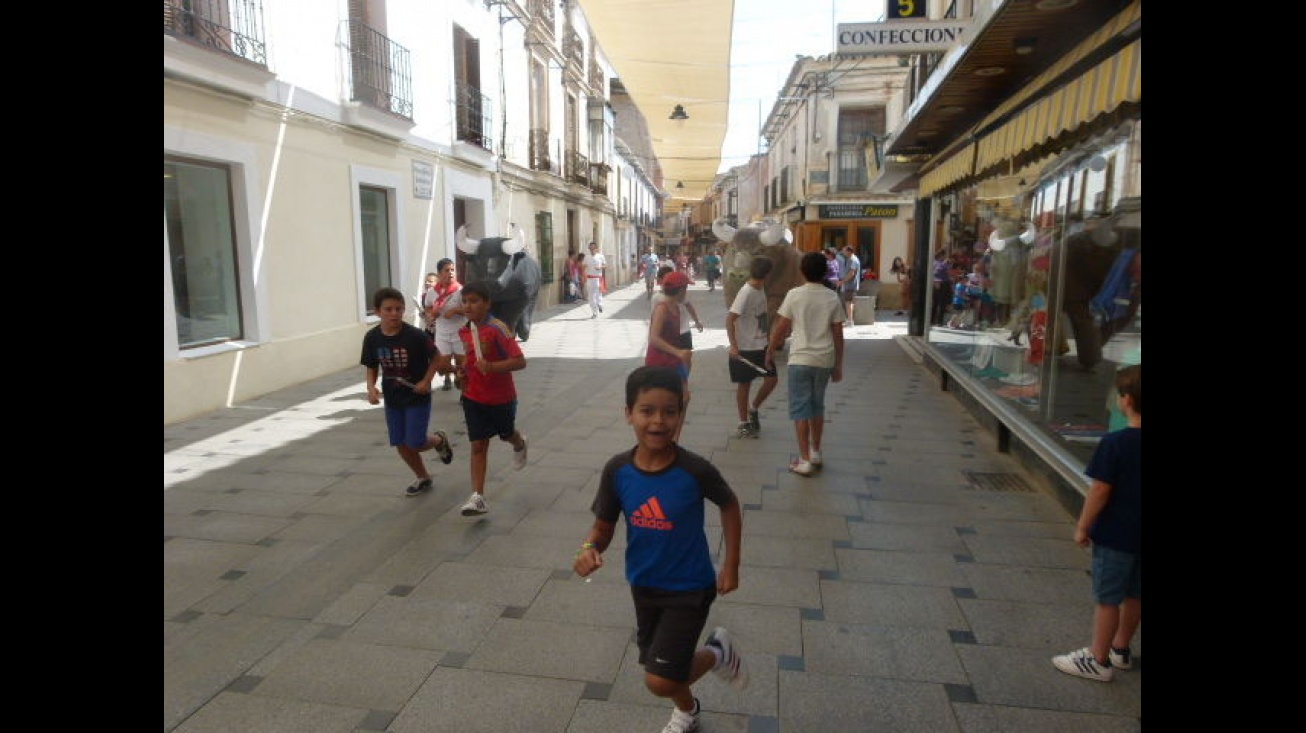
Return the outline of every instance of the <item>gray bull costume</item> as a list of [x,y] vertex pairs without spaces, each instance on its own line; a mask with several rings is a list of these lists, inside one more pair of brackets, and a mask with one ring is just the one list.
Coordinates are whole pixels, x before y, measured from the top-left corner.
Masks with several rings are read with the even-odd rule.
[[726,246],[722,256],[724,273],[723,288],[726,306],[730,306],[739,291],[749,278],[749,269],[752,258],[757,255],[768,256],[773,262],[773,268],[762,286],[767,299],[768,323],[774,323],[778,308],[789,290],[805,283],[799,266],[802,254],[792,243],[792,234],[783,222],[766,219],[738,229],[729,225],[724,217],[713,222],[712,231]]
[[522,342],[528,341],[532,316],[541,282],[541,272],[539,262],[525,252],[525,236],[517,224],[509,224],[509,237],[489,237],[474,239],[467,237],[465,225],[458,228],[455,238],[458,248],[465,256],[467,282],[484,282],[488,287],[491,299],[491,310],[494,316],[505,322]]

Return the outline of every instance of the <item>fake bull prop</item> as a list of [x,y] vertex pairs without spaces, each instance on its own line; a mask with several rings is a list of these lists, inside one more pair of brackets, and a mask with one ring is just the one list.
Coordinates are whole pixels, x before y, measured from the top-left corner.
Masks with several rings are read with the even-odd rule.
[[532,316],[541,282],[541,272],[538,262],[524,251],[526,242],[523,231],[515,224],[509,224],[508,237],[489,237],[474,239],[467,236],[466,225],[459,227],[456,233],[456,246],[465,256],[466,282],[484,282],[491,294],[491,313],[509,326],[521,341],[527,341],[530,334]]
[[739,228],[729,225],[723,216],[712,223],[712,232],[726,245],[723,256],[724,283],[723,287],[726,306],[730,306],[739,291],[749,278],[749,267],[754,256],[762,255],[771,259],[774,265],[763,286],[767,301],[768,323],[773,323],[778,309],[789,289],[805,283],[800,269],[801,253],[792,245],[792,234],[783,222],[767,219]]

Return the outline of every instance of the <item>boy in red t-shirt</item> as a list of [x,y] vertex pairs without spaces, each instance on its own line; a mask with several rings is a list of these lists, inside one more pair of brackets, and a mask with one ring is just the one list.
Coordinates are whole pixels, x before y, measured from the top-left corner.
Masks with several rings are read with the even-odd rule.
[[[526,368],[526,360],[512,332],[504,322],[489,315],[491,300],[485,283],[475,282],[464,286],[461,291],[467,323],[458,330],[464,349],[461,368],[465,387],[461,398],[471,449],[470,471],[473,493],[461,509],[462,516],[484,515],[488,510],[483,494],[488,462],[488,447],[491,436],[513,444],[514,469],[521,470],[527,461],[527,441],[515,426],[517,393],[511,372]],[[442,356],[442,368],[448,368],[451,356]]]

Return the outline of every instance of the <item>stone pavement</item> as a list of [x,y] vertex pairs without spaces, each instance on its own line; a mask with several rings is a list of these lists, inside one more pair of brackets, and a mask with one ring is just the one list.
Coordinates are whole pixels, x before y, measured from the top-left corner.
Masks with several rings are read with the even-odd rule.
[[[570,572],[572,557],[593,518],[588,511],[603,462],[635,440],[622,412],[624,377],[642,361],[649,309],[640,283],[610,293],[602,317],[591,321],[586,304],[540,307],[520,372],[518,425],[530,440],[529,465],[513,472],[510,445],[492,442],[486,493],[490,513],[468,519],[457,510],[468,494],[468,449],[456,392],[435,392],[432,427],[451,434],[456,458],[446,467],[431,454],[435,490],[413,499],[403,494],[412,477],[386,441],[382,407],[367,405],[360,366],[164,428],[164,731],[266,733],[392,732],[655,733],[670,719],[671,705],[645,691],[633,638],[634,616],[622,564],[623,531],[589,583]],[[880,310],[875,324],[849,328],[844,381],[830,386],[822,472],[810,479],[786,471],[797,445],[786,412],[785,377],[762,411],[760,439],[735,439],[734,387],[727,380],[723,295],[698,283],[690,294],[709,328],[695,337],[692,399],[681,442],[717,465],[745,504],[741,587],[716,601],[708,624],[730,627],[746,654],[752,685],[739,694],[710,674],[696,685],[706,733],[1124,732],[1141,730],[1141,661],[1107,685],[1058,673],[1049,658],[1089,643],[1092,619],[1088,553],[1071,542],[1073,520],[914,359],[904,319]],[[708,536],[720,550],[719,515],[709,506]]]

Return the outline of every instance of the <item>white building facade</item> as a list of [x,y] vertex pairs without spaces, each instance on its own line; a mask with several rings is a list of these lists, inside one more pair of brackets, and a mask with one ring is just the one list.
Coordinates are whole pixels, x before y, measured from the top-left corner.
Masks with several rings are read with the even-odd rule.
[[453,233],[465,223],[470,237],[503,236],[512,222],[520,226],[544,274],[538,304],[560,303],[564,258],[594,240],[620,269],[660,215],[660,181],[619,151],[608,84],[615,75],[577,5],[540,0],[429,3],[416,0],[199,0],[164,4],[164,149],[165,167],[164,302],[165,424],[356,365],[363,333],[375,323],[370,294],[386,284],[417,297],[426,274],[444,256],[464,267]]

